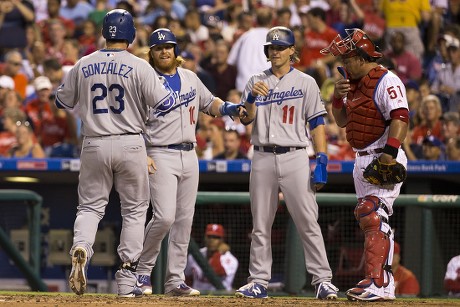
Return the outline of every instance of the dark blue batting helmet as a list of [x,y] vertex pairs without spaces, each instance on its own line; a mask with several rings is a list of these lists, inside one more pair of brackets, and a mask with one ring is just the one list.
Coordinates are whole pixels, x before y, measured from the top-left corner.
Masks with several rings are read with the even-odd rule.
[[295,38],[293,32],[289,29],[285,27],[279,26],[270,29],[266,37],[266,42],[264,45],[264,52],[268,59],[268,46],[272,45],[287,46],[293,46],[295,43]]
[[134,41],[136,30],[133,19],[132,15],[128,11],[120,9],[115,9],[108,12],[104,18],[103,23],[102,29],[102,33],[103,37],[107,40],[126,40],[130,44]]
[[174,53],[176,57],[178,56],[180,52],[177,44],[177,40],[175,35],[169,29],[165,28],[160,28],[152,32],[149,39],[149,44],[150,48],[151,48],[157,45],[164,44],[173,44],[174,46]]

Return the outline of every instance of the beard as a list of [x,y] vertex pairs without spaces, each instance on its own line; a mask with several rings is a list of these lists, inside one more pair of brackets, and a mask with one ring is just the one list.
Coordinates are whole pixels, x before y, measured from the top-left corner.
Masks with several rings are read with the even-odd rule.
[[176,60],[173,58],[171,58],[166,61],[167,60],[155,60],[155,68],[159,71],[166,74],[170,73],[175,70],[176,66]]

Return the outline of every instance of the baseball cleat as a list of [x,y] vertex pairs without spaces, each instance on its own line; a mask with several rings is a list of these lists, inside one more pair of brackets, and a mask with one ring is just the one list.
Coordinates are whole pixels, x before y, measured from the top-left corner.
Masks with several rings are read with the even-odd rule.
[[316,285],[315,286],[315,294],[317,299],[326,300],[333,300],[337,299],[337,293],[339,290],[338,288],[334,286],[331,282],[322,282]]
[[267,288],[260,284],[259,283],[251,282],[241,287],[236,291],[235,295],[236,297],[257,298],[268,298],[267,292]]
[[82,295],[85,293],[87,284],[87,277],[86,277],[88,265],[87,253],[85,249],[81,247],[76,247],[72,254],[72,269],[69,278],[69,285],[73,292],[78,295]]
[[120,294],[119,292],[118,297],[121,298],[134,298],[141,297],[143,296],[143,292],[142,289],[136,286],[134,286],[133,290],[130,292],[126,294]]
[[190,287],[184,283],[181,284],[172,290],[164,294],[167,296],[199,296],[200,294],[201,293],[197,290]]
[[136,286],[141,289],[143,294],[146,295],[151,295],[152,293],[152,289],[151,280],[149,275],[138,275],[137,278],[137,282]]
[[347,299],[353,301],[380,301],[384,300],[384,298],[367,291],[366,290],[366,289],[355,287],[356,288],[349,289],[346,293]]

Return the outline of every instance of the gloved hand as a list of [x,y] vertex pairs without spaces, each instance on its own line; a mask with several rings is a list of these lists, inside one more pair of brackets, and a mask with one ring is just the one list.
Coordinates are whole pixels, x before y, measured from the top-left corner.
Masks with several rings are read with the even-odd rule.
[[316,156],[317,163],[314,171],[312,175],[312,182],[315,186],[317,190],[321,189],[327,182],[327,168],[328,158],[326,154],[322,152],[318,152]]
[[220,113],[223,115],[227,115],[231,117],[233,120],[233,116],[237,116],[240,117],[240,110],[241,108],[245,109],[243,105],[239,104],[235,104],[227,101],[225,101],[220,108]]

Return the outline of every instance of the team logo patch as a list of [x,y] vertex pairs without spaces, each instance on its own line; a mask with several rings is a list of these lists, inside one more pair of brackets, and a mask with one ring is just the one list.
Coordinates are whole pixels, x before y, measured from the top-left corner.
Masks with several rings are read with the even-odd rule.
[[158,39],[160,40],[164,40],[166,37],[163,33],[159,32],[158,33]]

